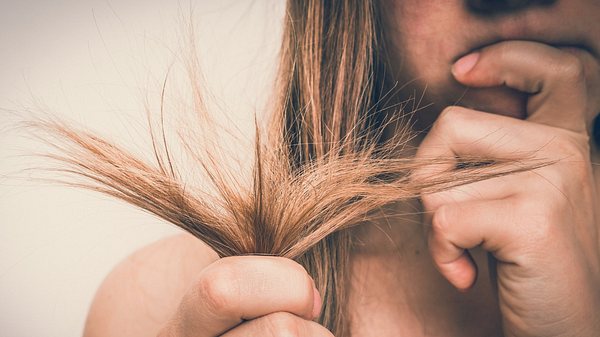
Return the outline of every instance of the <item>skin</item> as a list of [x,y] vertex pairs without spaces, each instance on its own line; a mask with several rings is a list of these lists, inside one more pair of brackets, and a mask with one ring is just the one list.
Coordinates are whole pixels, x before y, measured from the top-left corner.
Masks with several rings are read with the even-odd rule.
[[[419,148],[417,157],[434,157],[442,155],[491,155],[508,158],[519,151],[535,151],[535,158],[559,160],[555,164],[532,171],[473,184],[421,198],[426,210],[432,215],[428,241],[432,257],[441,274],[458,289],[465,290],[473,285],[477,273],[476,266],[465,250],[479,246],[491,253],[497,261],[498,294],[505,336],[567,336],[580,329],[577,335],[592,336],[600,327],[595,314],[600,307],[600,285],[597,214],[598,201],[594,184],[585,118],[588,106],[582,65],[577,57],[546,45],[531,42],[511,41],[493,45],[483,49],[474,68],[466,73],[455,71],[455,77],[462,82],[475,86],[495,85],[505,83],[525,92],[539,92],[530,98],[527,105],[528,118],[523,120],[457,107],[446,108]],[[565,66],[553,74],[546,70],[554,60]],[[441,168],[425,168],[418,175],[428,175]],[[564,111],[570,111],[570,118],[564,118]],[[546,312],[545,317],[540,317],[539,312]]]
[[[435,104],[417,115],[420,127],[429,129],[418,145],[417,158],[481,155],[514,158],[529,152],[534,158],[553,163],[538,169],[463,186],[420,198],[425,217],[390,219],[404,225],[388,226],[379,224],[355,230],[362,244],[353,255],[354,276],[350,304],[355,336],[595,336],[600,329],[600,263],[597,189],[600,173],[592,165],[599,152],[589,141],[590,122],[600,109],[600,63],[596,51],[600,50],[600,2],[593,0],[557,1],[548,6],[532,5],[486,17],[472,11],[463,1],[409,0],[389,3],[387,23],[395,52],[398,78],[411,81],[408,90],[422,90],[427,84],[426,101]],[[331,336],[330,332],[311,320],[320,310],[320,297],[306,271],[292,260],[269,257],[232,257],[218,260],[208,248],[187,235],[162,241],[139,252],[115,269],[100,288],[88,317],[85,336],[149,336]],[[420,179],[449,168],[425,166],[413,178]]]
[[[470,9],[468,1],[451,0],[441,1],[390,0],[383,2],[386,33],[392,52],[392,62],[399,84],[409,83],[407,92],[426,93],[425,102],[432,105],[419,114],[420,126],[424,128],[432,124],[441,111],[448,106],[458,105],[474,109],[523,119],[527,118],[526,106],[529,95],[509,86],[483,87],[462,83],[451,72],[452,63],[470,52],[501,41],[512,40],[528,40],[561,47],[582,46],[589,50],[593,59],[587,64],[586,81],[588,99],[595,97],[600,90],[598,78],[598,58],[600,51],[600,2],[596,0],[585,0],[555,1],[550,5],[540,5],[537,0],[513,10],[485,15]],[[586,122],[590,121],[598,111],[592,109],[586,116]]]

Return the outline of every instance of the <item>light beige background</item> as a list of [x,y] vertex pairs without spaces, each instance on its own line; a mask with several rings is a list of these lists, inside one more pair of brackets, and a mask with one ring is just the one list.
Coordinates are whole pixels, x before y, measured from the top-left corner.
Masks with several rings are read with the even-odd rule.
[[160,82],[179,47],[177,33],[182,26],[181,14],[189,14],[190,3],[194,9],[202,67],[209,87],[222,111],[232,111],[231,119],[240,125],[242,131],[250,125],[252,111],[260,111],[269,87],[279,43],[284,6],[283,1],[223,1],[93,0],[58,0],[48,1],[23,0],[0,3],[0,182],[0,336],[80,336],[86,313],[95,290],[109,270],[120,260],[134,250],[154,240],[178,232],[174,227],[119,201],[90,192],[28,181],[21,170],[32,165],[31,159],[20,157],[38,146],[12,127],[17,117],[26,115],[26,110],[36,106],[49,113],[81,123],[118,142],[130,145],[143,138],[136,136],[136,126],[143,125],[141,94],[146,92],[156,104],[155,84]]

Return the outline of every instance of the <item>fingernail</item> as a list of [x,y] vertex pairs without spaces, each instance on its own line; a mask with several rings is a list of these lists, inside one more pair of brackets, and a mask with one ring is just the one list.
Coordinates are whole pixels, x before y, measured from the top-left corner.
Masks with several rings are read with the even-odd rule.
[[320,295],[317,289],[313,287],[313,306],[312,315],[313,319],[315,319],[319,317],[322,307],[322,300]]
[[462,57],[457,61],[456,61],[452,67],[452,73],[456,75],[461,75],[465,74],[471,70],[476,64],[479,58],[480,54],[479,52],[474,52]]

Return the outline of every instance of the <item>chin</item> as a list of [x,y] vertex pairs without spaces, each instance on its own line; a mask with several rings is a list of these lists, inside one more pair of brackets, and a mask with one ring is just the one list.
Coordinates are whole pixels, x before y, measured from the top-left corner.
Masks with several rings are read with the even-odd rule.
[[433,103],[422,109],[415,116],[415,128],[418,130],[428,130],[437,118],[443,109],[449,106],[459,106],[483,112],[496,114],[519,119],[525,119],[528,117],[527,112],[527,100],[529,95],[523,93],[506,87],[498,87],[494,88],[473,88],[458,90],[451,94],[439,95],[430,96],[428,102]]
[[525,119],[528,117],[527,110],[527,100],[529,95],[506,87],[500,87],[496,88],[470,89],[465,94],[455,105],[462,106],[479,111],[497,114],[520,119]]

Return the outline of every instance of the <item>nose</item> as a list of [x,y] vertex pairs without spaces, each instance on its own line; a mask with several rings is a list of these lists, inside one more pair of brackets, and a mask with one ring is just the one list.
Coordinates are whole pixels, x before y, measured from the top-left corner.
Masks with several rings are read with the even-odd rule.
[[477,13],[484,14],[492,14],[505,12],[518,11],[525,8],[533,6],[548,6],[553,4],[557,0],[467,0],[466,3],[468,8],[473,11]]

